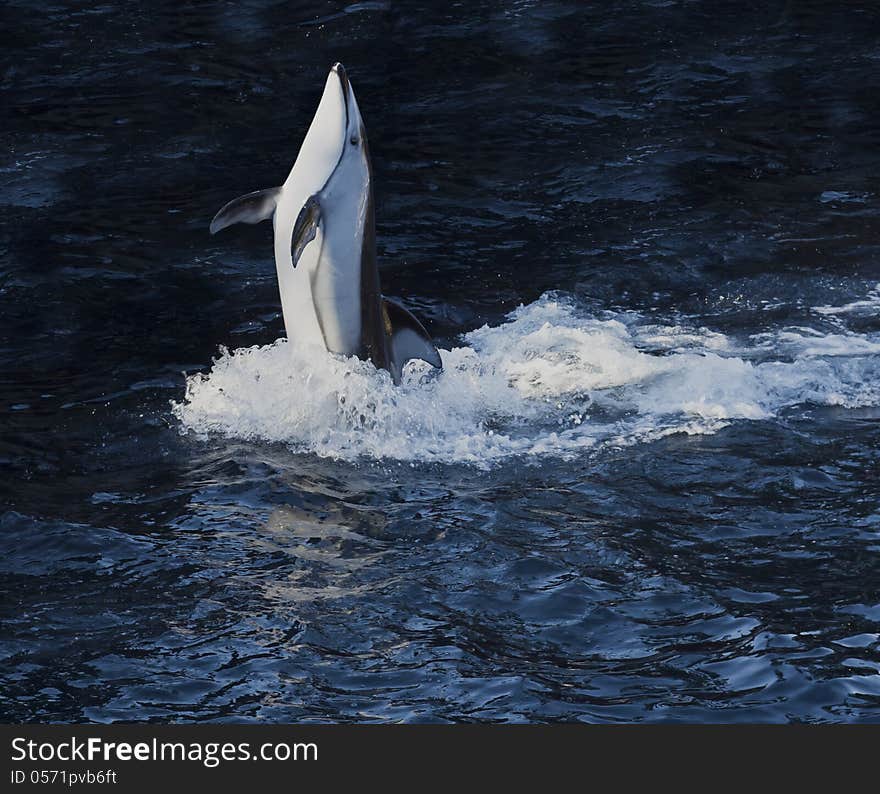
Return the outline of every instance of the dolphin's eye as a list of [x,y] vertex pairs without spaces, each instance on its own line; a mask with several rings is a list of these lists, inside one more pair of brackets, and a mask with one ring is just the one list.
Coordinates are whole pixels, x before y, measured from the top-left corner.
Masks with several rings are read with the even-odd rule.
[[357,146],[359,143],[359,137],[356,135],[352,135],[350,139],[350,143],[354,146]]

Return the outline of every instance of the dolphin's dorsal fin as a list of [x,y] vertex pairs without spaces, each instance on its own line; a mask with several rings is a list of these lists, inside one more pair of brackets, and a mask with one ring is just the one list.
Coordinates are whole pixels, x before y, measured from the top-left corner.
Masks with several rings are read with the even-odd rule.
[[226,227],[240,222],[254,224],[272,217],[282,188],[277,187],[253,192],[239,197],[226,204],[215,216],[210,225],[210,231],[212,235]]
[[442,368],[441,358],[429,335],[417,318],[406,309],[395,302],[382,297],[383,317],[386,332],[389,338],[390,368],[393,380],[398,384],[405,363],[411,359],[421,359],[437,368]]

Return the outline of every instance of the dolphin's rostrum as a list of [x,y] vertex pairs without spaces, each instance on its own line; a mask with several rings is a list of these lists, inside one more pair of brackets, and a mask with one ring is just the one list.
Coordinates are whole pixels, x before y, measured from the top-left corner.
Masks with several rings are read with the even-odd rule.
[[410,359],[419,358],[440,369],[441,358],[421,323],[405,308],[382,297],[376,255],[372,170],[364,125],[350,83],[341,64],[335,64],[329,73],[320,104],[289,176],[282,186],[250,193],[227,203],[209,225],[212,234],[236,222],[253,223],[273,218],[276,265],[287,336],[303,344],[320,344],[333,353],[357,356],[389,371],[395,384],[400,383],[403,366]]

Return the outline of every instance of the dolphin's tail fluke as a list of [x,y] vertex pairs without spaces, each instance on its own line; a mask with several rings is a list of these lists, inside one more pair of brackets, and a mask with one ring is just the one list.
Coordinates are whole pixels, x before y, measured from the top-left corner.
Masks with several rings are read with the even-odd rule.
[[440,356],[429,335],[417,318],[406,309],[398,304],[383,297],[382,301],[383,317],[386,332],[390,341],[390,370],[394,384],[399,384],[404,365],[411,359],[420,359],[442,370],[442,362]]
[[275,187],[243,195],[227,203],[215,216],[210,225],[210,231],[212,235],[226,227],[240,222],[254,224],[272,217],[282,189],[281,187]]

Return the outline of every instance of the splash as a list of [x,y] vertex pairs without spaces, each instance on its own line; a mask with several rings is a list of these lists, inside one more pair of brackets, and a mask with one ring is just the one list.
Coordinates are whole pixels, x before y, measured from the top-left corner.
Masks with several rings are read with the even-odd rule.
[[841,306],[821,306],[813,307],[814,312],[824,315],[837,315],[850,314],[873,315],[880,313],[880,284],[877,284],[868,294],[865,299],[850,302]]
[[359,359],[333,356],[321,350],[301,349],[283,339],[268,345],[222,352],[209,372],[188,377],[184,400],[171,406],[184,432],[287,443],[295,450],[343,460],[366,458],[419,462],[464,462],[483,467],[512,456],[576,456],[604,446],[625,446],[677,433],[710,434],[734,421],[770,419],[786,408],[805,403],[854,407],[880,403],[880,340],[851,333],[827,334],[802,328],[757,335],[742,343],[707,328],[651,324],[632,312],[589,317],[571,301],[553,294],[512,312],[505,323],[472,331],[463,337],[464,346],[441,351],[444,369],[439,375],[423,362],[408,363],[401,387],[394,387],[388,374]]

